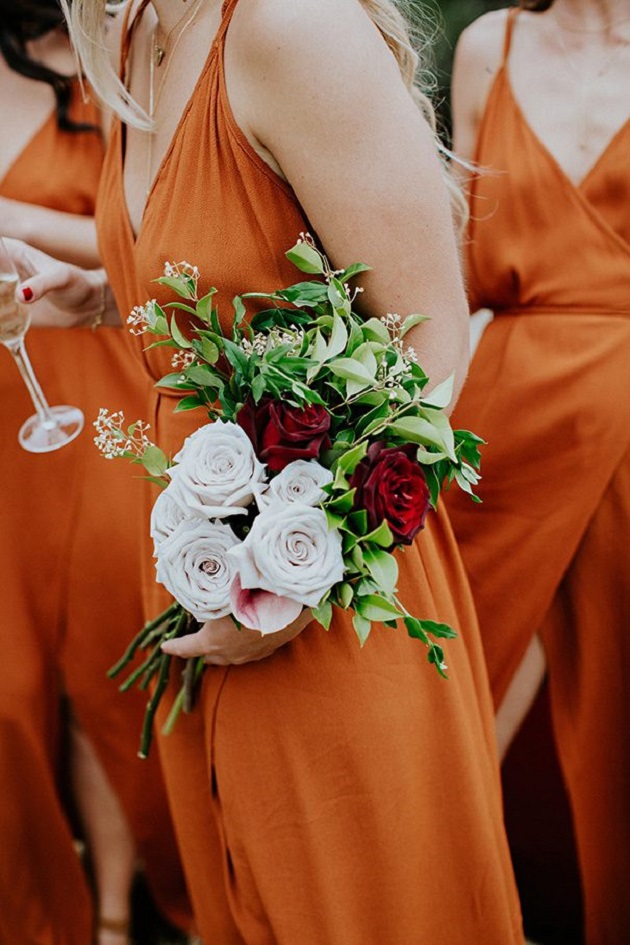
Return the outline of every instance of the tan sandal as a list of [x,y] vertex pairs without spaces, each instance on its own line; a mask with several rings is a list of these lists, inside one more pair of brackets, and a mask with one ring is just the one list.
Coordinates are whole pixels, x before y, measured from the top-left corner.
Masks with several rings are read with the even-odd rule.
[[113,919],[105,917],[99,917],[97,921],[96,928],[97,936],[100,931],[109,932],[116,935],[125,936],[125,940],[129,941],[130,925],[130,921],[127,919]]

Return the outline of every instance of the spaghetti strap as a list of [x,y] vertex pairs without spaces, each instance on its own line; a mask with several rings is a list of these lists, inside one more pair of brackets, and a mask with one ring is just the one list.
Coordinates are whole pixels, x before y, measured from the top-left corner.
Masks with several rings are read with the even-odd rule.
[[502,68],[506,65],[511,46],[514,26],[517,16],[520,11],[519,7],[513,7],[508,10],[504,40],[502,59]]

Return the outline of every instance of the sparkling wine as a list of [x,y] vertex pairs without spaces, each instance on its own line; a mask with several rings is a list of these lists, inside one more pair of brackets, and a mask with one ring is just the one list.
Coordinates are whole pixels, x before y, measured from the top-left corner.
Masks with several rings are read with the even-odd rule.
[[50,407],[34,372],[25,347],[25,335],[29,327],[30,315],[28,309],[19,303],[16,296],[19,277],[6,243],[0,235],[0,344],[4,345],[15,361],[33,402],[36,413],[24,422],[18,433],[18,441],[25,450],[35,453],[44,453],[58,449],[76,438],[83,428],[84,420],[82,412],[76,407],[64,405]]
[[10,345],[19,341],[24,337],[29,325],[29,315],[26,309],[17,302],[16,293],[19,278],[14,274],[0,273],[0,342],[6,345]]

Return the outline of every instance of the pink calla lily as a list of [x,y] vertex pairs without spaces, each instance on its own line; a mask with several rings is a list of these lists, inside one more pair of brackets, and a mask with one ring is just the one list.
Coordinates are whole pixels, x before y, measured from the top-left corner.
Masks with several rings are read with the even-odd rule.
[[230,599],[233,616],[247,628],[260,631],[263,635],[276,632],[284,628],[298,617],[303,608],[302,604],[285,596],[281,596],[259,588],[242,588],[240,577],[237,573],[232,583],[230,591]]

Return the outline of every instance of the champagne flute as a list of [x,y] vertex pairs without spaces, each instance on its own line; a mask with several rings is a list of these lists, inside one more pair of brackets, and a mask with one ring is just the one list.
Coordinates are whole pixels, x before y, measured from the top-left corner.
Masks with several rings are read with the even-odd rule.
[[15,360],[37,412],[23,423],[18,435],[18,441],[25,450],[35,453],[44,453],[58,449],[70,442],[78,436],[84,426],[84,415],[78,408],[66,405],[50,407],[37,380],[26,351],[24,340],[30,321],[30,315],[27,309],[18,302],[16,295],[19,279],[17,271],[3,241],[0,236],[0,341],[9,351]]

